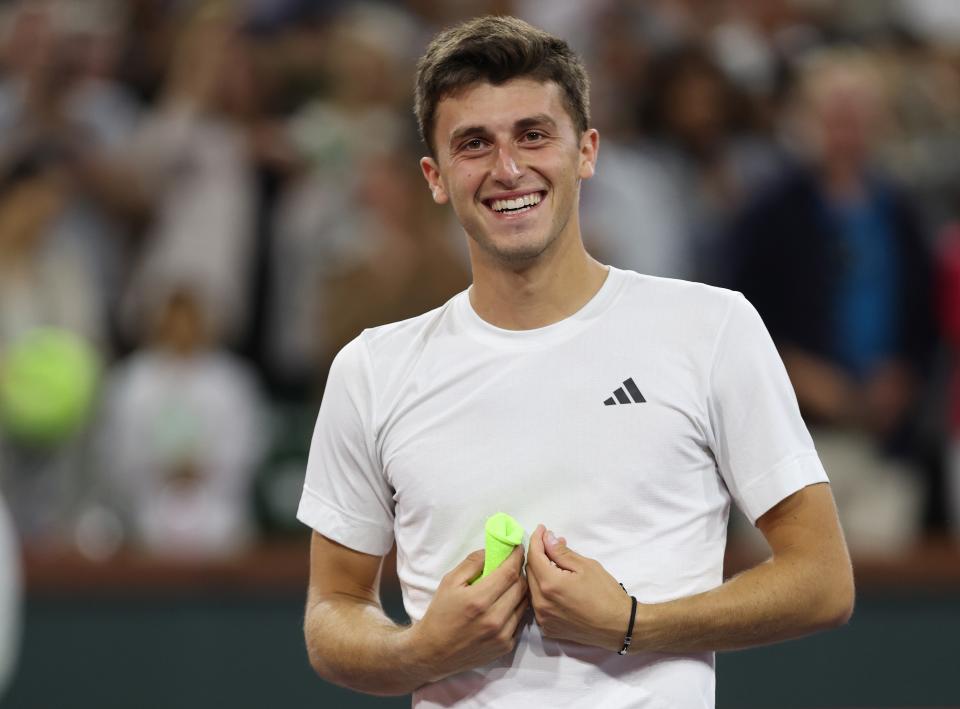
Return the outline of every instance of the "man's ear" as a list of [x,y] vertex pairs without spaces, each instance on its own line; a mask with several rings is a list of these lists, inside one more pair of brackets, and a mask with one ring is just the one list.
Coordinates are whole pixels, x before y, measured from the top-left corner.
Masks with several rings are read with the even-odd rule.
[[431,157],[423,157],[420,161],[420,166],[424,177],[428,184],[434,201],[438,204],[446,204],[449,200],[447,193],[441,181],[439,167],[435,159]]
[[591,128],[584,132],[581,138],[580,145],[580,159],[578,171],[578,176],[582,179],[588,179],[594,175],[597,161],[599,146],[599,132],[595,129]]

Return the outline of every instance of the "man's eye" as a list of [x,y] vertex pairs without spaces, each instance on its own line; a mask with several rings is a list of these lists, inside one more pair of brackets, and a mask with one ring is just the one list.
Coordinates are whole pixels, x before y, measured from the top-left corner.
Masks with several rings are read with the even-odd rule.
[[543,138],[543,134],[538,131],[528,131],[525,135],[525,140],[529,142],[532,141],[537,141]]
[[480,150],[483,146],[483,141],[479,139],[473,139],[468,141],[464,144],[464,148],[468,150]]

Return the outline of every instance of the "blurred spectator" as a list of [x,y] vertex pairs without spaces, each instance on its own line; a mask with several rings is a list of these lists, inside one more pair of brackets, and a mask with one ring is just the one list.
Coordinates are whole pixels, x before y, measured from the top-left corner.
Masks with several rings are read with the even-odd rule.
[[[290,117],[288,132],[292,143],[302,160],[302,171],[288,183],[279,198],[275,218],[271,259],[271,290],[268,295],[267,357],[273,378],[289,396],[310,397],[323,377],[323,359],[331,344],[323,341],[325,332],[321,314],[324,279],[367,259],[380,237],[370,223],[383,223],[382,215],[369,215],[362,207],[364,167],[370,157],[388,154],[415,134],[409,111],[413,55],[417,35],[411,18],[400,9],[372,3],[359,3],[342,11],[324,32],[326,92],[314,98]],[[420,179],[414,158],[406,167],[410,176]]]
[[[592,49],[591,45],[598,40],[597,16],[608,14],[618,4],[612,0],[593,0],[593,2],[583,2],[579,0],[552,0],[549,4],[535,0],[513,0],[510,13],[556,36],[566,38],[577,53],[586,54]],[[627,7],[636,3],[619,3],[623,10],[629,11]]]
[[231,342],[243,336],[249,307],[250,273],[255,221],[255,187],[249,147],[242,123],[244,81],[234,73],[248,68],[236,55],[244,50],[238,30],[238,20],[223,3],[203,2],[183,30],[171,65],[161,104],[145,117],[129,153],[131,167],[139,171],[144,193],[153,196],[153,221],[133,277],[127,307],[128,328],[134,326],[136,312],[157,307],[174,283],[189,282],[202,302],[209,326]]
[[893,9],[900,17],[907,26],[919,35],[934,41],[946,44],[960,45],[960,5],[950,0],[896,0]]
[[104,334],[103,300],[96,274],[88,268],[82,250],[82,244],[66,235],[57,238],[51,229],[64,209],[71,183],[64,166],[66,158],[54,145],[48,148],[39,146],[12,161],[0,179],[0,303],[0,346],[33,328],[46,325],[64,327],[95,342],[101,342]]
[[140,109],[129,93],[114,78],[120,31],[116,5],[99,1],[84,4],[82,13],[78,4],[21,1],[14,4],[7,18],[1,49],[4,73],[0,88],[0,156],[11,157],[32,149],[60,151],[63,169],[72,179],[65,186],[62,210],[50,228],[65,240],[75,241],[77,254],[95,270],[105,306],[117,302],[123,278],[126,220],[137,195],[129,190],[129,181],[110,164],[131,137]]
[[432,202],[419,174],[409,168],[417,163],[412,154],[399,150],[394,152],[370,157],[363,164],[355,204],[366,218],[355,223],[356,237],[373,246],[364,257],[329,274],[322,285],[321,320],[324,366],[328,367],[336,353],[365,328],[413,317],[441,305],[470,284],[470,274],[453,240],[467,238],[461,234],[454,237],[445,228],[445,217]]
[[827,50],[810,59],[803,69],[794,125],[801,153],[798,165],[747,208],[738,221],[732,245],[735,263],[733,284],[756,305],[777,343],[830,478],[852,551],[893,551],[912,541],[920,529],[924,482],[915,464],[918,442],[911,426],[934,342],[929,258],[922,231],[909,198],[874,167],[872,159],[886,111],[882,80],[869,56],[858,50]]
[[[637,122],[632,137],[625,126],[613,126],[614,130],[603,132],[603,151],[596,180],[584,186],[584,221],[588,239],[599,254],[617,265],[649,274],[710,281],[720,280],[721,263],[717,251],[731,215],[749,191],[775,174],[783,159],[771,140],[762,134],[751,133],[746,98],[738,93],[705,48],[695,45],[681,45],[661,52],[650,60],[641,88],[626,94],[644,96],[635,106]],[[600,72],[601,84],[620,75],[624,80],[613,84],[621,91],[640,82],[635,75],[637,61],[626,62],[610,52],[605,33],[600,57],[612,57],[609,69]],[[613,21],[611,33],[615,39],[624,32],[625,21]],[[630,113],[630,102],[624,106],[621,99],[620,117]]]
[[[82,245],[68,234],[54,235],[50,229],[64,208],[71,181],[64,169],[64,156],[54,147],[38,147],[13,160],[0,179],[0,353],[1,358],[23,337],[40,327],[60,327],[91,343],[103,343],[105,317],[99,281],[83,256]],[[66,538],[74,505],[84,483],[77,464],[82,446],[82,433],[38,444],[20,440],[10,431],[0,429],[0,483],[10,502],[21,535],[29,543],[60,543]]]
[[594,177],[583,186],[582,197],[583,210],[582,219],[585,245],[596,258],[620,268],[629,269],[650,275],[676,278],[693,277],[694,271],[688,243],[684,240],[683,197],[671,190],[660,171],[633,145],[620,143],[615,137],[607,138],[605,134],[602,138],[601,156]]
[[118,509],[133,544],[151,553],[179,557],[213,558],[239,552],[256,538],[252,512],[252,479],[264,452],[264,417],[254,373],[244,363],[219,349],[201,299],[189,287],[171,290],[146,317],[153,327],[147,346],[118,364],[108,383],[99,445],[104,499]]
[[231,112],[246,144],[255,186],[255,198],[250,210],[254,215],[253,243],[250,249],[251,268],[248,278],[248,292],[249,306],[245,314],[245,336],[235,348],[265,372],[268,383],[273,384],[268,367],[267,294],[271,292],[271,279],[284,276],[273,272],[270,261],[273,248],[273,217],[277,203],[285,187],[302,167],[301,159],[287,130],[287,115],[281,111],[284,99],[281,69],[272,64],[269,51],[258,45],[252,36],[245,34],[236,40],[230,62],[230,96]]
[[616,266],[656,276],[679,277],[690,275],[691,267],[683,232],[682,206],[661,173],[638,147],[638,117],[648,75],[650,53],[647,44],[635,41],[643,26],[643,19],[637,16],[634,7],[613,6],[602,13],[593,8],[590,51],[594,64],[591,68],[591,110],[593,123],[601,133],[601,152],[596,175],[582,186],[582,221],[585,243],[595,256]]
[[883,76],[893,99],[893,121],[881,157],[884,167],[905,184],[918,199],[926,220],[931,226],[930,233],[935,234],[954,216],[957,185],[960,181],[960,53],[955,49],[922,45],[905,37],[897,41],[883,44],[880,49]]
[[20,634],[20,606],[21,584],[20,556],[14,528],[2,498],[0,496],[0,701],[11,681],[16,665]]
[[660,54],[652,67],[643,115],[645,141],[644,154],[673,198],[669,201],[677,211],[676,218],[681,228],[677,238],[681,241],[687,265],[682,277],[711,281],[720,279],[718,256],[719,239],[726,229],[731,215],[749,192],[775,175],[782,159],[773,144],[761,134],[749,133],[749,117],[744,99],[706,50],[698,46],[681,46]]

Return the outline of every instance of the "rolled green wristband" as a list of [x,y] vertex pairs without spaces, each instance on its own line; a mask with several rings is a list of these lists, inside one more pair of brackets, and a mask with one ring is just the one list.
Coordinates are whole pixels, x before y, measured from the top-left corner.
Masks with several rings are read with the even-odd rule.
[[489,517],[485,524],[485,558],[483,572],[473,583],[489,575],[505,561],[513,551],[514,548],[522,543],[524,534],[524,528],[508,514],[500,512]]

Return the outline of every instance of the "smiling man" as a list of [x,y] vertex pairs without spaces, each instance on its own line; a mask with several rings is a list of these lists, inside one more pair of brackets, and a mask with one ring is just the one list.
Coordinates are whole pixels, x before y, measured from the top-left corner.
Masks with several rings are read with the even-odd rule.
[[[775,642],[844,623],[852,611],[854,582],[826,476],[801,419],[785,370],[756,311],[738,294],[697,284],[647,277],[600,264],[583,249],[579,219],[579,188],[596,168],[600,136],[590,127],[586,73],[566,43],[513,18],[480,18],[436,36],[418,67],[416,112],[429,154],[420,165],[436,203],[451,204],[468,237],[474,284],[440,308],[413,319],[365,331],[341,351],[332,366],[315,433],[298,517],[314,529],[305,631],[310,660],[320,676],[362,692],[413,695],[416,707],[713,707],[715,651]],[[722,564],[731,500],[759,527],[774,552],[768,561],[724,582]],[[522,547],[479,583],[484,519],[502,509],[533,529],[525,557]],[[385,616],[378,600],[381,560],[395,541],[404,602],[413,623],[400,627]]]
[[[457,215],[471,239],[472,261],[484,258],[496,269],[504,262],[523,264],[543,255],[561,239],[576,245],[579,228],[576,211],[580,180],[592,176],[599,139],[596,130],[584,130],[582,137],[564,108],[562,90],[556,83],[517,77],[499,85],[483,83],[460,91],[457,100],[445,101],[434,131],[445,139],[438,157],[424,158],[420,163],[437,202],[451,201]],[[474,124],[478,115],[495,118],[485,124]]]

